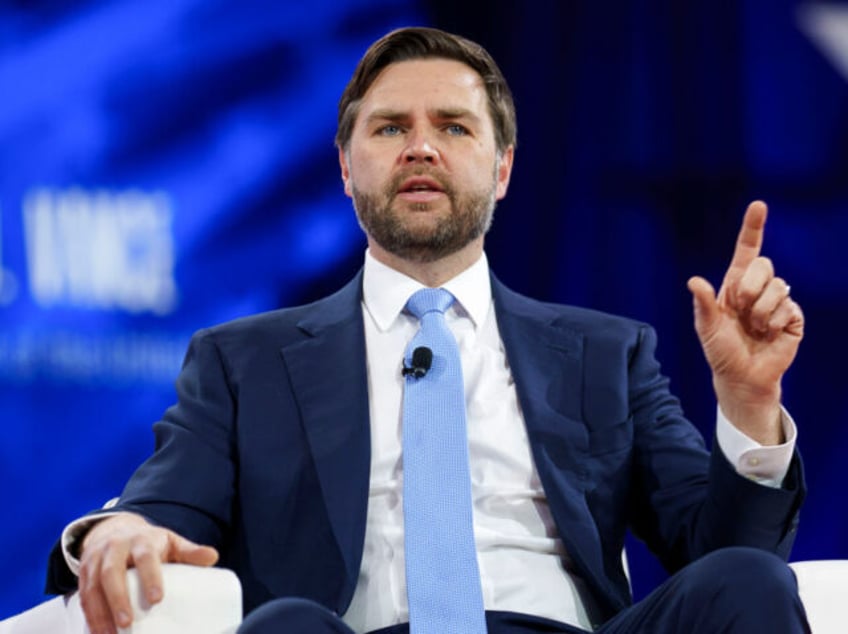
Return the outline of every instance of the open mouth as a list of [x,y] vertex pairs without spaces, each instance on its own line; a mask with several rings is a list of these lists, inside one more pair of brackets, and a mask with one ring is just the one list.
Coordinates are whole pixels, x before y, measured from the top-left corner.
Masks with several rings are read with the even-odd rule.
[[407,179],[403,182],[397,192],[403,194],[432,193],[443,193],[444,191],[441,185],[436,180],[431,178],[418,176]]
[[442,198],[445,194],[443,186],[436,180],[432,178],[424,176],[414,176],[403,181],[397,191],[397,197],[411,203],[422,204],[434,202]]

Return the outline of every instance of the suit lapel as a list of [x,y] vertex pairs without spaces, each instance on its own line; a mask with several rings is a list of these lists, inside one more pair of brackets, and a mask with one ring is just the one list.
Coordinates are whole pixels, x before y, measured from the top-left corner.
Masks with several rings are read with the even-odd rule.
[[583,334],[562,323],[563,315],[562,307],[555,308],[511,292],[493,277],[492,287],[499,329],[515,383],[538,473],[561,538],[578,574],[598,587],[606,588],[600,537],[586,501],[586,492],[591,486],[591,473],[588,462],[589,441],[588,430],[582,420],[584,372],[583,363]]
[[346,596],[341,598],[341,605],[346,606],[350,600],[359,573],[366,522],[370,465],[370,434],[365,342],[361,308],[361,273],[338,293],[313,305],[297,325],[305,335],[303,339],[285,346],[281,350],[299,407],[304,428],[321,487],[321,495],[345,564],[348,580]]

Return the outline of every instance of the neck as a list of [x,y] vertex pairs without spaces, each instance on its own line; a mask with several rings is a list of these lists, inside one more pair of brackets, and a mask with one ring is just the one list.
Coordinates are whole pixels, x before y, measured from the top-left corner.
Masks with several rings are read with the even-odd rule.
[[369,249],[372,256],[378,261],[410,277],[431,288],[439,287],[472,266],[481,257],[483,249],[483,238],[481,237],[459,251],[434,261],[428,262],[414,261],[402,258],[383,249],[371,240],[369,240]]

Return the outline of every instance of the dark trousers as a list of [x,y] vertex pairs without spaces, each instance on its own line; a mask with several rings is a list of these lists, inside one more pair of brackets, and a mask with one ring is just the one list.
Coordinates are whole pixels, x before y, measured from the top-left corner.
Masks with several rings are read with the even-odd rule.
[[[776,555],[750,548],[734,547],[720,550],[707,555],[678,572],[643,600],[619,613],[596,630],[602,634],[705,634],[767,632],[771,634],[792,634],[810,632],[798,593],[796,580],[790,568]],[[237,634],[355,634],[334,613],[311,601],[297,598],[284,598],[269,602],[248,615]],[[489,634],[528,634],[539,633],[584,634],[585,630],[542,618],[508,612],[487,611],[486,616]],[[409,624],[402,624],[381,629],[372,634],[409,634]]]

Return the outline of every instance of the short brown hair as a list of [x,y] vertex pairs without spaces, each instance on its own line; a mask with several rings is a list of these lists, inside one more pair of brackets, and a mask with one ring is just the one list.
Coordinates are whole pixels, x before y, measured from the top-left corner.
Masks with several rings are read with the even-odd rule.
[[338,147],[346,150],[350,140],[362,98],[383,69],[393,63],[426,58],[442,58],[458,61],[467,65],[479,74],[487,92],[489,110],[493,123],[497,148],[500,152],[516,144],[516,116],[512,94],[499,68],[487,51],[480,45],[467,39],[438,29],[423,27],[407,27],[390,32],[371,45],[359,62],[341,97],[338,108],[338,126],[335,142]]

